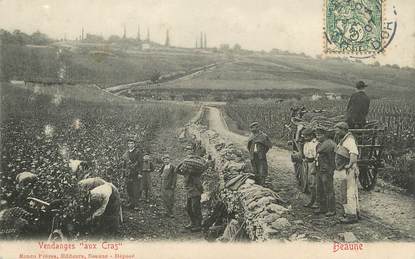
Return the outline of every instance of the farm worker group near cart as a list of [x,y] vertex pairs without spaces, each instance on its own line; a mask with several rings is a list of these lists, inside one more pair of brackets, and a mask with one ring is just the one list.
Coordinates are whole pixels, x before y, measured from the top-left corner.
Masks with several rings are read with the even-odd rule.
[[[336,215],[335,189],[333,182],[334,174],[341,178],[340,197],[344,212],[341,222],[346,224],[358,222],[360,210],[358,196],[358,183],[359,169],[357,164],[359,153],[357,141],[349,129],[361,128],[365,126],[370,102],[364,90],[367,86],[362,80],[356,84],[356,91],[351,97],[348,103],[345,117],[345,121],[338,122],[332,128],[323,123],[308,127],[300,126],[297,135],[301,135],[303,144],[300,148],[298,153],[293,156],[297,159],[301,159],[301,163],[295,162],[295,171],[302,191],[310,194],[310,201],[303,206],[314,209],[315,214],[331,217]],[[256,182],[261,185],[265,185],[265,179],[268,169],[266,154],[272,145],[267,135],[259,129],[259,122],[253,122],[250,127],[252,133],[248,141],[248,150],[250,155],[252,166],[256,176]]]

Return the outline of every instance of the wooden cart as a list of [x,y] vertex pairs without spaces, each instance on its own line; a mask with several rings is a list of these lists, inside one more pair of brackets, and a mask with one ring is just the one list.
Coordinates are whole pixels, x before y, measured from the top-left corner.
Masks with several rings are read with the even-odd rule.
[[359,181],[364,190],[372,190],[376,184],[378,170],[384,166],[382,156],[384,146],[381,143],[381,138],[385,129],[377,128],[372,128],[368,129],[366,128],[364,129],[350,129],[349,131],[354,135],[358,145],[359,154],[358,161],[358,165],[360,173],[359,176]]
[[[382,137],[385,129],[377,127],[377,122],[368,122],[365,128],[355,129],[351,129],[349,130],[354,136],[357,142],[359,151],[358,164],[360,173],[359,176],[359,181],[364,190],[372,190],[376,184],[378,170],[384,166],[382,157],[383,151]],[[301,168],[301,161],[303,142],[300,136],[301,129],[298,128],[301,123],[302,113],[305,113],[306,109],[302,107],[296,109],[292,109],[291,120],[290,124],[285,126],[289,129],[289,137],[290,139],[289,144],[292,148],[293,155],[292,156],[292,160],[294,164],[295,172],[300,185],[302,180],[299,176]]]

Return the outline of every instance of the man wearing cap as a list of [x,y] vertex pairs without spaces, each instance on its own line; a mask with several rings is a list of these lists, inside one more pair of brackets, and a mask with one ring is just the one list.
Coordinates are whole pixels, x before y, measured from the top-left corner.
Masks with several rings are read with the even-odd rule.
[[259,122],[253,122],[250,126],[251,134],[249,138],[247,147],[250,155],[251,163],[255,173],[256,177],[256,183],[263,186],[265,184],[265,180],[268,173],[268,167],[266,154],[272,146],[272,144],[268,136],[263,132],[259,128]]
[[317,198],[319,206],[319,209],[314,212],[317,214],[324,214],[329,217],[336,215],[335,200],[334,187],[333,183],[333,179],[335,167],[335,153],[336,145],[334,141],[330,138],[329,129],[320,126],[315,129],[317,138],[319,143],[316,150],[317,154],[316,161],[316,180]]
[[347,108],[345,118],[349,128],[362,128],[366,123],[366,117],[369,111],[370,99],[366,94],[364,90],[367,86],[363,81],[359,81],[356,85],[356,92],[352,94],[347,105]]
[[356,141],[353,135],[348,130],[348,124],[345,122],[340,122],[335,125],[336,134],[340,140],[336,149],[335,159],[336,169],[341,176],[343,176],[342,185],[342,192],[346,199],[346,203],[342,205],[344,206],[345,217],[341,222],[346,224],[357,222],[360,210],[358,198],[358,180],[359,170],[357,165],[357,161],[359,153]]
[[151,187],[152,183],[151,178],[151,174],[154,170],[154,166],[150,156],[148,155],[144,155],[143,159],[142,172],[142,180],[141,178],[142,187],[141,189],[144,195],[145,199],[145,200],[148,204],[149,200],[149,197],[151,193]]
[[184,176],[184,185],[187,195],[186,209],[190,219],[191,223],[184,228],[189,229],[193,232],[197,232],[201,231],[202,216],[201,207],[201,196],[203,192],[203,186],[201,180],[201,176],[206,169],[206,162],[199,156],[193,153],[192,146],[186,146],[186,156],[184,160],[180,162],[176,169],[176,173]]
[[314,130],[311,128],[305,128],[302,133],[305,141],[303,149],[303,156],[304,154],[303,162],[302,179],[301,184],[302,182],[302,188],[303,192],[309,191],[311,195],[311,199],[309,203],[304,206],[307,207],[317,208],[316,202],[315,169],[316,147],[318,143],[317,139],[315,137]]
[[143,163],[143,157],[141,152],[136,146],[135,139],[131,137],[128,140],[127,144],[128,148],[126,152],[124,153],[122,157],[124,164],[124,170],[125,168],[124,174],[126,186],[127,193],[129,202],[127,206],[131,208],[138,209],[138,201],[141,195],[141,177],[142,179],[141,171]]
[[177,175],[175,171],[175,167],[170,163],[170,159],[169,155],[165,155],[163,158],[163,166],[160,168],[159,173],[161,177],[161,196],[164,204],[167,211],[166,216],[174,217],[173,214],[173,210],[175,199],[175,194],[174,192],[176,187],[177,179]]

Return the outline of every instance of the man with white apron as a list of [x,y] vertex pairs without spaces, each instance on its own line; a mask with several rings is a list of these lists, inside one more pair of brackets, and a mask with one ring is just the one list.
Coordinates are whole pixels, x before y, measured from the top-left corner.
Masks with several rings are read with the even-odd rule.
[[345,122],[341,122],[335,125],[335,131],[340,140],[337,146],[335,158],[336,162],[336,169],[337,173],[342,179],[342,191],[346,198],[346,203],[343,204],[344,210],[344,218],[340,221],[345,224],[355,223],[358,221],[360,210],[358,196],[358,180],[359,170],[357,165],[357,161],[359,153],[356,141],[353,135],[348,130],[348,124]]
[[303,149],[304,159],[303,157],[302,184],[303,184],[302,188],[303,192],[310,192],[311,196],[311,201],[307,204],[303,206],[310,207],[316,209],[318,208],[316,201],[317,196],[316,189],[316,183],[315,179],[316,175],[316,155],[317,157],[316,149],[318,142],[315,136],[314,130],[311,128],[306,128],[302,133],[304,137],[305,143]]

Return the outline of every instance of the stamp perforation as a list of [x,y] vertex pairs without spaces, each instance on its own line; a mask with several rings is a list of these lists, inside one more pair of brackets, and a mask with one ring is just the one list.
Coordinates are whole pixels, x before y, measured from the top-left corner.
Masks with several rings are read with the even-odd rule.
[[[337,10],[337,4],[342,7],[336,0],[323,0],[323,7],[323,52],[324,54],[349,55],[363,56],[372,55],[379,53],[379,50],[383,50],[383,47],[386,43],[386,39],[382,38],[382,34],[386,20],[385,9],[386,11],[386,0],[373,0],[371,7],[375,7],[379,4],[381,9],[377,16],[376,13],[372,14],[376,8],[368,9],[368,5],[363,5],[356,1],[348,2],[351,3],[348,10],[353,10],[351,6],[352,4],[356,13],[360,12],[364,14],[368,13],[370,18],[367,22],[371,22],[372,24],[367,23],[364,28],[361,24],[355,22],[352,24],[352,28],[360,26],[361,31],[358,32],[359,37],[365,37],[364,32],[369,36],[365,40],[366,46],[364,46],[357,44],[350,49],[346,49],[350,47],[349,42],[354,42],[351,40],[344,40],[346,33],[351,31],[350,26],[348,31],[343,31],[337,35],[343,42],[330,41],[330,29],[329,22],[335,23],[336,29],[340,30],[338,24],[342,25],[343,20],[339,19],[339,23],[334,17],[330,22],[328,19],[329,12],[334,12],[333,9]],[[327,5],[334,3],[331,8]],[[333,16],[337,15],[340,12],[336,12]],[[373,23],[374,28],[371,27]],[[375,23],[376,20],[379,24]],[[344,11],[341,8],[340,11]],[[347,26],[343,27],[347,29]],[[366,31],[363,31],[363,27]],[[377,43],[376,47],[374,43]],[[331,27],[333,27],[332,23]]]

